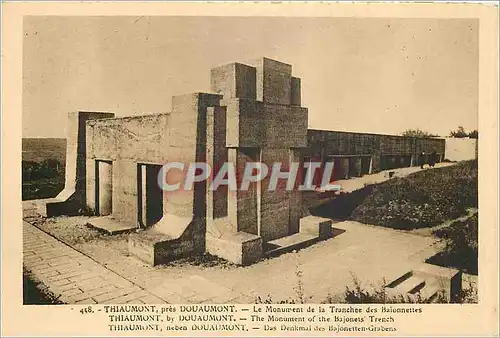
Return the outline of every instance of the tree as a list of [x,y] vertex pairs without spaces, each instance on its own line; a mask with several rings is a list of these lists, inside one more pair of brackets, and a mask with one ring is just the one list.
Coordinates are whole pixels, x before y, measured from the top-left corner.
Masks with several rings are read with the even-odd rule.
[[469,135],[465,130],[463,126],[459,126],[457,130],[455,131],[451,131],[450,133],[450,137],[459,138],[464,138],[469,136]]
[[474,130],[472,131],[468,134],[469,139],[470,138],[478,139],[478,131],[476,130]]
[[406,129],[402,134],[402,136],[411,137],[418,137],[422,138],[431,137],[438,137],[438,135],[433,134],[423,131],[419,129]]

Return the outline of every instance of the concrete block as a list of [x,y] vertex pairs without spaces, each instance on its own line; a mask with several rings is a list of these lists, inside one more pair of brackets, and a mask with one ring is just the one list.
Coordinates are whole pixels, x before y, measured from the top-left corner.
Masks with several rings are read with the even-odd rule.
[[301,79],[296,77],[291,77],[291,105],[300,106],[301,106]]
[[332,225],[332,221],[330,220],[323,220],[325,221],[320,221],[318,225],[318,229],[319,233],[318,236],[320,240],[324,240],[329,238],[332,237],[333,231]]
[[135,233],[129,235],[128,244],[129,254],[134,256],[145,262],[151,266],[155,266],[161,264],[165,264],[173,260],[198,254],[202,254],[205,248],[196,246],[197,241],[194,237],[188,238],[173,238],[159,231],[153,227],[146,230]]
[[332,237],[333,231],[332,224],[332,220],[325,218],[310,215],[300,219],[300,233],[312,235],[316,237],[320,240],[325,240]]
[[247,265],[257,261],[263,256],[262,242],[262,238],[256,235],[249,234],[244,232],[238,232],[236,233],[220,237],[208,236],[206,237],[207,245],[207,252],[227,260],[235,264],[242,265]]
[[288,206],[278,210],[269,210],[261,212],[261,225],[260,234],[264,242],[266,242],[282,237],[286,236],[290,234],[289,222],[289,218],[290,212]]
[[157,241],[149,240],[149,237],[141,237],[142,233],[136,233],[134,234],[130,234],[128,240],[128,250],[130,255],[136,257],[151,266],[155,266],[154,246]]
[[242,98],[256,100],[256,68],[239,63],[232,63],[230,64],[214,68],[211,71],[211,90],[216,93],[224,96],[224,100],[238,98]]
[[290,105],[291,101],[291,80],[292,66],[288,64],[266,58],[262,58],[256,61],[257,75],[257,100],[270,104]]
[[306,108],[298,107],[292,107],[281,105],[268,105],[264,104],[262,108],[260,123],[261,128],[262,146],[270,148],[288,148],[305,147],[307,144],[307,124],[308,112]]
[[263,122],[262,111],[262,105],[255,101],[244,99],[235,99],[227,102],[227,112],[226,116],[227,120],[226,139],[226,147],[258,147],[261,145],[263,137],[263,130],[262,126]]
[[442,267],[435,265],[426,263],[422,264],[412,271],[414,276],[419,276],[423,278],[431,278],[437,280],[439,286],[444,290],[446,299],[451,303],[458,302],[461,294],[462,282],[462,272],[456,269]]
[[163,163],[168,159],[167,153],[169,145],[169,132],[168,128],[169,114],[152,114],[150,115],[138,116],[91,121],[87,122],[87,129],[88,139],[90,148],[86,158],[106,159],[109,160],[124,159]]
[[57,198],[53,201],[45,203],[45,213],[46,217],[55,217],[63,215],[72,216],[78,215],[82,209],[81,203],[74,198],[58,201]]

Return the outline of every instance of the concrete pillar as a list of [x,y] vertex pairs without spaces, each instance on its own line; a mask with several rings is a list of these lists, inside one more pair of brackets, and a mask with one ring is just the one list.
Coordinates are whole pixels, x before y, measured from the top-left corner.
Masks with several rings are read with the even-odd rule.
[[257,84],[257,100],[266,103],[274,104],[291,105],[291,80],[292,66],[288,64],[265,58],[261,58],[256,61],[257,77],[256,76]]
[[349,158],[345,157],[347,158],[342,158],[341,164],[342,170],[342,179],[348,179],[349,177],[350,167],[350,163]]
[[288,181],[284,179],[279,180],[274,190],[269,190],[272,166],[277,162],[281,162],[281,172],[289,172],[290,153],[290,149],[267,148],[263,148],[261,154],[262,162],[266,164],[270,169],[268,176],[262,180],[261,211],[261,225],[259,234],[262,238],[264,242],[286,236],[290,234],[290,191],[286,191],[286,184]]
[[361,164],[361,176],[364,175],[369,174],[371,169],[371,162],[372,158],[368,156],[364,156],[360,158]]
[[[257,235],[259,232],[257,217],[258,186],[261,182],[251,182],[249,185],[248,190],[244,191],[239,188],[236,193],[237,203],[237,230]],[[252,148],[238,148],[236,151],[236,160],[235,164],[237,181],[238,187],[240,187],[245,167],[247,163],[256,162],[260,161],[260,150]]]
[[[95,165],[93,161],[87,167],[87,154],[93,145],[87,143],[87,134],[86,121],[91,120],[115,117],[113,113],[88,112],[70,112],[68,116],[66,127],[66,153],[65,184],[64,189],[59,193],[54,202],[50,202],[46,204],[47,216],[56,216],[62,214],[70,214],[76,212],[87,204],[91,209],[94,209],[95,197],[93,191],[95,187],[93,180]],[[91,180],[90,184],[87,184],[87,176],[90,175]],[[87,195],[90,195],[91,203],[87,203]]]
[[105,161],[97,161],[98,169],[98,207],[99,215],[103,216],[112,214],[112,163]]
[[[230,232],[238,232],[238,200],[237,191],[229,190],[227,198],[227,213],[229,222]],[[237,159],[237,148],[228,148],[228,163],[233,163],[236,167]]]
[[139,195],[140,201],[140,206],[139,204],[140,212],[140,220],[141,224],[143,227],[147,226],[147,210],[146,206],[147,192],[147,188],[146,184],[147,180],[147,170],[146,165],[142,164],[140,166],[139,164],[140,186],[140,192],[139,190],[140,196]]
[[248,190],[244,191],[240,189],[242,177],[246,163],[259,161],[260,153],[259,149],[250,149],[228,148],[228,162],[234,164],[238,187],[237,191],[229,190],[227,194],[227,214],[229,222],[228,230],[232,232],[244,231],[248,233],[257,235],[260,231],[258,213],[260,209],[260,197],[261,191],[260,182],[250,182]]
[[[290,193],[289,200],[290,219],[289,222],[289,234],[293,234],[299,232],[299,227],[301,214],[302,204],[301,192],[294,188]],[[290,149],[290,163],[300,163],[300,151],[296,149]]]
[[361,177],[362,175],[362,159],[361,157],[357,157],[354,162],[355,166],[355,173],[357,177]]
[[390,156],[388,157],[389,161],[389,169],[393,169],[397,167],[396,162],[396,156]]
[[291,77],[291,105],[301,106],[301,78]]
[[[172,100],[172,112],[170,118],[171,130],[170,139],[169,160],[187,164],[206,161],[206,119],[207,107],[217,107],[222,96],[218,95],[201,93],[195,93],[186,95],[174,96]],[[165,208],[164,214],[171,214],[183,218],[186,222],[194,218],[198,219],[206,216],[205,186],[207,182],[199,182],[190,190],[181,190],[168,193],[164,204]],[[169,235],[170,229],[161,229]]]
[[256,100],[256,69],[250,66],[238,63],[233,63],[222,66],[216,67],[211,70],[211,90],[216,93],[223,95],[224,100],[228,100],[238,98]]

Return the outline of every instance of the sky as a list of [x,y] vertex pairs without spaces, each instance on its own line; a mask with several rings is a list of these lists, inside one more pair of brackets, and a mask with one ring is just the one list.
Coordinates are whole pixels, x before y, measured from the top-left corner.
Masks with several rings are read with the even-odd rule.
[[292,65],[293,75],[302,78],[302,106],[309,108],[309,128],[391,134],[399,134],[407,129],[419,129],[445,137],[460,125],[468,131],[478,128],[478,21],[469,19],[318,18],[268,17],[133,17],[33,16],[24,18],[23,61],[23,137],[65,137],[66,113],[79,110],[115,112],[117,116],[125,116],[167,112],[171,110],[171,96],[195,92],[210,92],[210,68],[232,62],[244,62],[261,57],[269,57]]

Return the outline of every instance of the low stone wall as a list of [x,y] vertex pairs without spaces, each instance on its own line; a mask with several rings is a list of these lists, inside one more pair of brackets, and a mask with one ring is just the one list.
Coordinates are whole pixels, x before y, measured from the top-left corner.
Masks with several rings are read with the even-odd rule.
[[477,150],[478,144],[477,139],[463,138],[446,138],[445,143],[446,141],[445,154],[445,159],[452,161],[458,161],[471,160],[477,158]]

